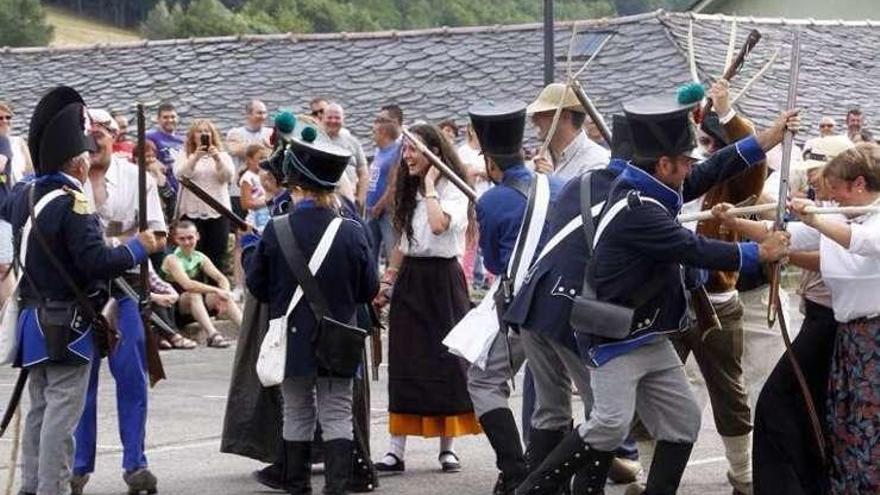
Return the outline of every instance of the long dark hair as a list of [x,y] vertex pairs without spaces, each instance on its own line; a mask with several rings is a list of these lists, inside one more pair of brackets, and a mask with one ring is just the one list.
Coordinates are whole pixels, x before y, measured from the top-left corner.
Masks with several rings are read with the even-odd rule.
[[[408,172],[401,153],[401,159],[396,179],[395,204],[393,219],[394,229],[401,235],[405,234],[411,243],[413,240],[413,233],[412,220],[417,202],[417,193],[424,178],[420,176],[411,176]],[[414,134],[458,176],[470,184],[466,171],[453,147],[443,136],[442,132],[436,126],[427,124],[416,124],[408,129]],[[468,214],[469,224],[473,224],[473,205],[470,205]],[[448,180],[441,175],[440,180]]]

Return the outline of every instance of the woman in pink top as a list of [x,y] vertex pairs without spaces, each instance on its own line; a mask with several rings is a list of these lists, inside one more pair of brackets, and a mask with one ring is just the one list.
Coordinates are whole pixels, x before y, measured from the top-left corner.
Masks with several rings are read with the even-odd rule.
[[[195,120],[188,130],[183,150],[178,156],[174,166],[174,173],[179,178],[188,178],[207,192],[226,207],[231,209],[229,186],[234,177],[234,166],[230,155],[223,150],[223,142],[217,129],[209,119]],[[197,249],[209,257],[214,264],[222,270],[225,265],[227,253],[229,229],[228,220],[215,211],[185,188],[180,188],[177,209],[177,218],[189,220],[195,224],[201,237]]]

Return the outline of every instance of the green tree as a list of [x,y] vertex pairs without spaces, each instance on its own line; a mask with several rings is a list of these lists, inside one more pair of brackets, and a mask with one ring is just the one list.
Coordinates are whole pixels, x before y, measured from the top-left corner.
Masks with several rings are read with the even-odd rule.
[[142,33],[146,38],[153,39],[165,39],[177,36],[177,30],[175,18],[179,15],[183,15],[182,10],[178,3],[173,6],[177,11],[173,17],[165,0],[160,0],[154,8],[149,13],[141,29]]
[[0,30],[0,46],[44,46],[49,44],[53,36],[53,28],[47,24],[44,10],[42,8],[39,0],[0,0],[0,26],[4,26]]

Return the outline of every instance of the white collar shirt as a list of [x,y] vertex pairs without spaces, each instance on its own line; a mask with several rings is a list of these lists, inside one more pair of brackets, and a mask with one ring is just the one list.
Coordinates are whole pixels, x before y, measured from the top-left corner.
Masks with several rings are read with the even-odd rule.
[[826,219],[834,221],[849,222],[852,230],[849,250],[810,227],[801,223],[791,223],[788,228],[791,235],[791,251],[820,251],[820,272],[825,283],[831,291],[832,306],[836,320],[843,323],[862,318],[871,318],[880,316],[880,300],[877,296],[880,291],[880,214],[875,213],[847,220],[843,215]]
[[428,219],[426,199],[421,193],[417,193],[417,202],[411,222],[413,229],[413,239],[409,239],[405,233],[401,235],[399,247],[402,253],[406,256],[418,257],[461,258],[465,250],[465,237],[468,224],[468,198],[455,186],[447,180],[442,180],[437,184],[436,188],[442,211],[450,217],[449,229],[437,236],[432,232]]
[[555,161],[554,175],[566,182],[571,179],[579,176],[588,170],[607,166],[610,160],[610,152],[598,144],[590,140],[585,131],[581,130],[577,136],[563,151]]

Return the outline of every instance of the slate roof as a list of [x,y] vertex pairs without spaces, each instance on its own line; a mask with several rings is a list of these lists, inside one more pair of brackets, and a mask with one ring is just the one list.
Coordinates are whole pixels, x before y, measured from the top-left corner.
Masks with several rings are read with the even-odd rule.
[[[64,83],[80,89],[89,105],[121,110],[136,100],[170,100],[177,105],[184,122],[197,117],[210,117],[224,130],[240,124],[245,99],[263,98],[272,110],[281,107],[303,110],[311,97],[319,95],[339,100],[346,108],[349,128],[364,140],[369,139],[369,125],[378,107],[394,101],[403,107],[408,121],[419,119],[434,121],[454,116],[463,124],[469,104],[481,98],[514,97],[528,103],[542,88],[543,35],[541,24],[435,29],[417,31],[297,35],[293,34],[154,41],[72,48],[0,49],[0,98],[10,101],[22,117],[17,130],[24,132],[25,121],[40,94],[52,85]],[[802,63],[799,100],[808,110],[804,120],[811,126],[825,113],[842,118],[849,104],[859,104],[869,116],[880,114],[880,98],[876,98],[880,69],[873,52],[880,43],[880,23],[738,18],[740,42],[752,26],[765,35],[734,87],[742,86],[778,46],[782,48],[778,61],[741,102],[742,112],[762,125],[770,122],[784,105],[788,82],[788,45],[793,28],[802,30]],[[577,22],[577,33],[615,32],[580,80],[603,114],[619,111],[621,101],[637,95],[667,91],[690,79],[686,54],[688,24],[693,20],[698,67],[704,80],[720,74],[728,38],[730,16],[657,12],[635,16]],[[556,25],[557,78],[562,81],[572,22]]]

